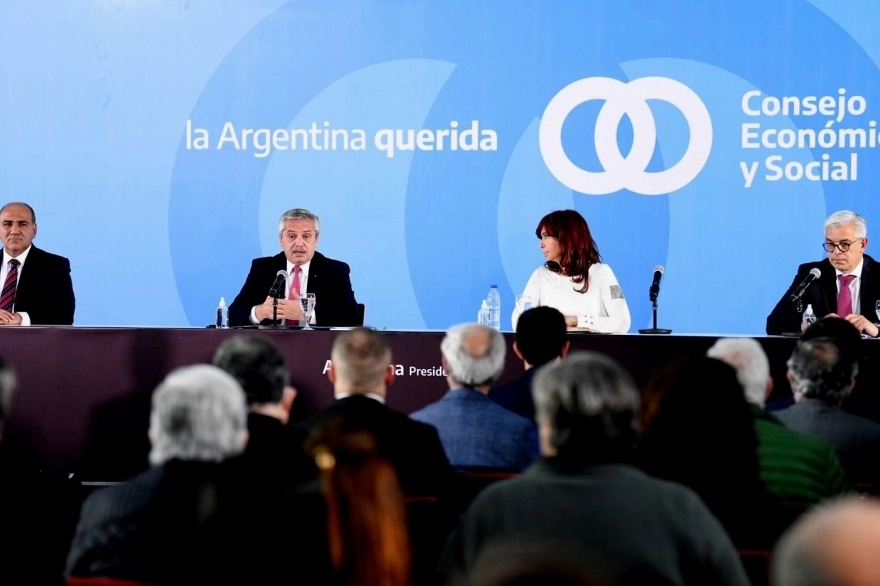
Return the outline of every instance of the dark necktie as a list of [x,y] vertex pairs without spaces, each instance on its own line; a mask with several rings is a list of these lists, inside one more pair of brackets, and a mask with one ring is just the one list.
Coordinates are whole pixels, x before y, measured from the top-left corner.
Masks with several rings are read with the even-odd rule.
[[10,312],[12,312],[14,304],[18,277],[18,267],[21,263],[16,259],[11,259],[9,262],[10,267],[0,297],[0,309]]

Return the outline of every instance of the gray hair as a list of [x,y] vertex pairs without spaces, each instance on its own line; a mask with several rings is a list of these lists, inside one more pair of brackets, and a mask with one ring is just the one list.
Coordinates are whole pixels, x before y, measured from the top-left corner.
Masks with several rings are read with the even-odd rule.
[[837,406],[851,391],[854,378],[857,372],[857,362],[841,356],[841,350],[836,341],[828,336],[798,342],[787,363],[788,371],[792,379],[791,384],[793,391],[800,393],[805,397],[820,400]]
[[764,406],[766,397],[767,383],[770,376],[770,368],[768,359],[760,344],[754,338],[725,338],[717,340],[707,353],[708,357],[718,359],[730,365],[736,370],[737,378],[744,391],[746,397],[749,402],[760,407]]
[[150,433],[152,448],[149,456],[151,464],[158,465],[174,459],[218,462],[242,452],[246,444],[247,410],[244,394],[239,384],[233,377],[217,367],[208,365],[195,365],[180,368],[170,373],[153,394],[150,421]]
[[844,583],[832,567],[834,562],[829,555],[829,544],[835,540],[848,549],[848,540],[861,538],[859,529],[866,524],[876,523],[880,515],[880,505],[875,501],[854,496],[839,499],[821,504],[800,519],[780,537],[773,550],[771,567],[772,583],[776,586],[834,586]]
[[867,228],[865,219],[857,213],[847,210],[842,210],[834,213],[825,220],[824,227],[825,230],[838,228],[852,224],[854,227],[854,236],[857,238],[864,238],[867,234]]
[[495,381],[503,371],[506,349],[504,338],[499,331],[477,324],[460,324],[450,328],[441,343],[441,353],[445,357],[451,378],[459,384],[470,387],[484,386]]
[[284,228],[287,220],[313,220],[316,239],[320,234],[320,222],[318,216],[303,208],[295,208],[285,211],[279,220],[278,229],[279,237],[283,234]]
[[357,393],[370,392],[383,382],[392,358],[391,349],[386,339],[380,334],[370,329],[364,328],[356,328],[340,334],[334,341],[331,352],[331,359],[339,379],[346,384],[348,392]]
[[592,352],[578,352],[570,354],[559,363],[550,363],[540,368],[533,379],[532,390],[538,420],[552,425],[551,443],[557,448],[564,447],[576,430],[572,424],[578,421],[585,424],[587,418],[594,420],[601,428],[605,439],[612,440],[634,441],[639,429],[638,420],[640,405],[639,391],[631,378],[617,362],[604,355]]

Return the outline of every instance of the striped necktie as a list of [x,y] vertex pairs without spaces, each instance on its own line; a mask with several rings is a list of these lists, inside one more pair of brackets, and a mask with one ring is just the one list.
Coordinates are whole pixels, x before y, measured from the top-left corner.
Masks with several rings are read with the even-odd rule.
[[18,267],[21,263],[16,259],[11,259],[9,262],[10,267],[0,297],[0,309],[10,312],[12,313],[15,299],[18,276]]

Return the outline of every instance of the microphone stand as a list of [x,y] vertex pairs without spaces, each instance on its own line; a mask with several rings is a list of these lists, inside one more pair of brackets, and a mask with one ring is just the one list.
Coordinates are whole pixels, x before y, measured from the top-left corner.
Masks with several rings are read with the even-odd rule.
[[653,327],[646,329],[639,329],[638,332],[640,334],[656,334],[660,335],[665,334],[670,334],[673,332],[669,329],[661,329],[657,327],[658,323],[657,315],[658,309],[658,305],[656,297],[652,296],[653,322]]

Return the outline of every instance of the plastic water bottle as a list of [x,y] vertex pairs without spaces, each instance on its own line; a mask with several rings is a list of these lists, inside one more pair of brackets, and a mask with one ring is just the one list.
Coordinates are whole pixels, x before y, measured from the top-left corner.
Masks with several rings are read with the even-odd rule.
[[218,305],[216,311],[216,328],[228,328],[228,309],[224,297],[221,297]]
[[489,310],[486,298],[482,302],[480,310],[478,312],[477,323],[489,327]]
[[500,331],[501,300],[497,285],[492,285],[487,298],[487,302],[489,313],[489,327],[494,329]]
[[816,322],[817,318],[813,311],[811,304],[808,304],[806,309],[803,314],[802,322],[801,327],[801,331],[804,332],[814,323]]

